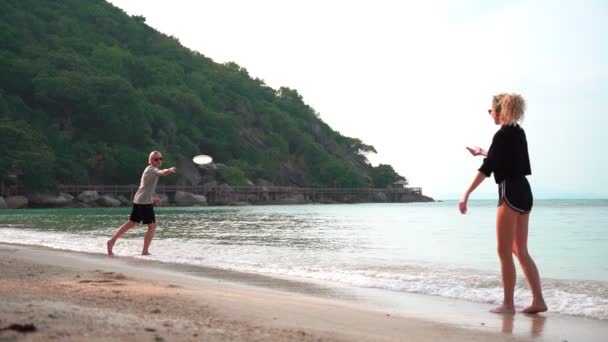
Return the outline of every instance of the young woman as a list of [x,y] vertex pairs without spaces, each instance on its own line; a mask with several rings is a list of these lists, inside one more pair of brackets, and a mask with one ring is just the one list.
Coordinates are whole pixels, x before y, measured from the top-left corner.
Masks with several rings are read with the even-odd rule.
[[537,313],[547,311],[547,306],[543,297],[538,269],[529,253],[527,248],[529,215],[532,208],[533,198],[530,186],[526,178],[531,172],[526,138],[524,130],[517,124],[523,119],[525,108],[525,102],[522,95],[502,93],[493,97],[491,107],[488,111],[496,124],[501,126],[494,136],[489,151],[485,151],[479,147],[467,148],[474,156],[482,155],[486,156],[476,176],[459,203],[459,208],[462,214],[466,213],[468,200],[470,195],[484,179],[494,173],[494,178],[498,186],[499,197],[496,222],[497,246],[500,261],[503,286],[503,305],[490,311],[496,313],[515,314],[514,297],[514,292],[516,280],[516,272],[512,254],[516,254],[532,292],[533,298],[531,305],[525,308],[520,312],[527,313]]
[[109,256],[113,255],[113,247],[117,240],[119,238],[138,223],[147,224],[148,229],[144,237],[144,242],[142,255],[149,255],[149,247],[155,233],[156,225],[153,204],[161,205],[161,201],[155,192],[156,187],[159,176],[166,176],[176,172],[175,167],[164,169],[159,169],[162,162],[162,154],[158,151],[154,151],[149,154],[148,165],[145,169],[142,175],[139,188],[134,197],[132,210],[128,221],[119,228],[111,239],[107,241],[107,252]]

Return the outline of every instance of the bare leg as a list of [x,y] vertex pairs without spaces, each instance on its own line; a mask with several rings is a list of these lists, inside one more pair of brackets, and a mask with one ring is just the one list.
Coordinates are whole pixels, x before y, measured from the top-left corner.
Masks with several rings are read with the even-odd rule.
[[117,239],[119,238],[123,235],[129,230],[136,225],[136,222],[131,221],[129,220],[120,227],[111,239],[107,241],[107,252],[109,256],[114,255],[112,251],[114,245]]
[[142,253],[142,255],[150,255],[149,251],[148,250],[154,236],[156,228],[156,223],[151,223],[149,224],[148,225],[148,229],[144,237],[144,245]]
[[503,286],[503,305],[490,311],[494,313],[509,314],[515,314],[514,299],[514,292],[516,277],[516,273],[512,253],[512,246],[515,233],[516,220],[518,213],[510,208],[503,202],[497,209],[496,229],[497,237],[497,248],[501,266],[501,271]]
[[522,214],[517,219],[517,225],[515,233],[515,239],[513,245],[513,250],[518,258],[523,271],[527,280],[533,296],[533,300],[531,305],[520,312],[532,314],[546,311],[548,309],[543,297],[539,273],[535,263],[529,254],[527,245],[528,235],[528,230],[529,214]]

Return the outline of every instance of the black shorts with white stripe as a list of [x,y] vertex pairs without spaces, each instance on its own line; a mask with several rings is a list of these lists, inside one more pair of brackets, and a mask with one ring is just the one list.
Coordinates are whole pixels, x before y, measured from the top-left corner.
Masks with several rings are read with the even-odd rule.
[[500,182],[498,189],[499,197],[498,206],[504,201],[510,208],[521,213],[528,213],[531,211],[533,204],[533,197],[530,185],[525,176],[517,179],[506,179]]

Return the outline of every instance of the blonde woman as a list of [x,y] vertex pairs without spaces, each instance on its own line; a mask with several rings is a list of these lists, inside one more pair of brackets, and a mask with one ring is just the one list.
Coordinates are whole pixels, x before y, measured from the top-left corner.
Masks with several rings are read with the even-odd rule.
[[156,225],[154,209],[153,204],[160,206],[162,202],[155,192],[159,176],[167,176],[176,172],[175,167],[164,169],[160,169],[163,160],[162,155],[159,151],[154,151],[149,154],[148,161],[148,165],[143,172],[139,187],[134,197],[132,210],[128,221],[121,226],[119,228],[111,239],[107,241],[107,252],[110,256],[114,255],[113,250],[114,245],[119,238],[138,223],[142,223],[147,225],[148,229],[144,237],[144,242],[142,255],[149,255],[149,247],[155,233]]
[[500,261],[503,286],[503,305],[490,311],[496,313],[515,314],[514,297],[514,291],[516,280],[516,272],[512,254],[517,256],[531,290],[533,297],[531,305],[525,308],[521,312],[530,314],[547,311],[547,306],[544,300],[542,292],[539,273],[535,263],[529,254],[527,245],[529,217],[533,202],[532,192],[526,176],[531,174],[531,171],[525,132],[518,124],[523,118],[525,109],[525,101],[521,95],[503,93],[493,96],[491,108],[488,112],[496,124],[501,126],[494,136],[490,148],[487,152],[478,147],[466,147],[475,156],[482,155],[486,157],[476,176],[459,203],[459,208],[462,214],[467,213],[467,203],[470,195],[484,179],[494,173],[494,178],[498,186],[499,197],[496,222],[497,246]]

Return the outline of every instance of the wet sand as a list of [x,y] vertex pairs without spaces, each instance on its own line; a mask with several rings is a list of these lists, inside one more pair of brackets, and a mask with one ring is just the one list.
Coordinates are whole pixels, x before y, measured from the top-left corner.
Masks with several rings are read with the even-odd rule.
[[[335,287],[201,267],[169,264],[134,257],[118,257],[58,250],[35,246],[0,244],[0,330],[0,341],[86,340],[91,341],[328,341],[532,341],[567,340],[601,340],[606,322],[536,315],[532,318],[501,319],[486,313],[483,305],[469,305],[450,300],[436,300],[427,296],[404,297],[401,305],[390,304],[391,299],[383,296],[374,297],[373,290],[352,291]],[[522,323],[530,327],[530,335],[513,329],[513,322]],[[547,333],[547,321],[557,322],[564,330],[554,329]],[[18,332],[19,328],[36,328],[31,332]],[[464,319],[455,313],[465,310]],[[577,335],[567,335],[567,331],[574,331]]]

